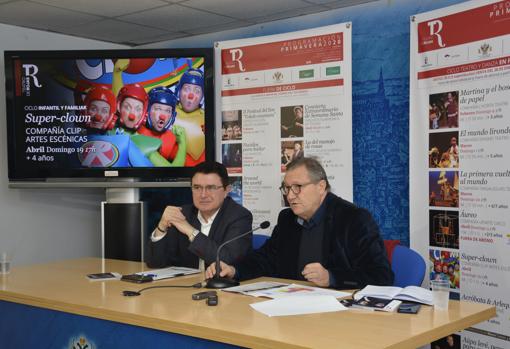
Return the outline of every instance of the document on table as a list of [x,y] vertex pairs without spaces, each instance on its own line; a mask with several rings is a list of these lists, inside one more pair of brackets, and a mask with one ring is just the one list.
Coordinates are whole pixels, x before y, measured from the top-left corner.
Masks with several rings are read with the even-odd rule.
[[235,287],[224,289],[227,292],[235,292],[256,297],[279,298],[291,296],[310,296],[325,295],[332,296],[336,298],[341,298],[352,295],[350,293],[338,291],[330,289],[294,284],[287,284],[275,282],[257,282],[255,283],[247,284]]
[[270,317],[319,313],[341,311],[349,309],[339,303],[337,299],[331,295],[300,296],[296,295],[291,297],[279,298],[257,303],[249,304],[252,308]]
[[138,275],[148,276],[152,276],[153,280],[157,280],[193,274],[202,272],[198,269],[172,266],[167,268],[157,269],[141,272],[135,273]]

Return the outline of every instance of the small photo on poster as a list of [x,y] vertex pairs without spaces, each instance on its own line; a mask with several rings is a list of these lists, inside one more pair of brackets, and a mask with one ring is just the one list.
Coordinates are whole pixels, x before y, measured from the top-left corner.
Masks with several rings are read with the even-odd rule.
[[236,174],[242,172],[242,143],[232,143],[230,144],[222,144],[222,162],[225,166],[229,174]]
[[[290,205],[287,199],[287,196],[282,193],[281,194],[281,207],[290,207]],[[284,175],[282,175],[281,178],[281,186],[285,185],[284,184]]]
[[233,140],[242,140],[242,110],[228,110],[226,111],[222,111],[222,141]]
[[292,161],[304,157],[303,142],[302,140],[298,140],[294,141],[281,141],[281,171],[284,172],[286,171],[286,166]]
[[431,246],[455,249],[459,249],[459,215],[458,211],[434,210],[429,210],[429,243]]
[[459,252],[451,252],[432,249],[429,250],[430,268],[430,280],[448,280],[450,284],[450,288],[458,290],[460,286],[460,275]]
[[291,106],[281,107],[281,138],[286,138],[303,137],[304,120],[303,107],[302,105],[297,105],[295,106]]
[[429,135],[429,152],[428,156],[429,168],[459,168],[459,155],[458,130],[453,132],[431,133]]
[[231,189],[228,195],[237,203],[242,206],[242,177],[240,176],[235,176],[233,177],[229,177],[229,181],[231,188]]
[[451,334],[447,336],[431,343],[431,349],[459,349],[461,348],[460,343],[460,336],[456,334]]
[[441,93],[429,95],[429,129],[454,128],[458,128],[458,117],[459,113],[458,98],[458,91],[452,91]]
[[459,207],[459,178],[458,171],[429,171],[429,206],[438,207]]

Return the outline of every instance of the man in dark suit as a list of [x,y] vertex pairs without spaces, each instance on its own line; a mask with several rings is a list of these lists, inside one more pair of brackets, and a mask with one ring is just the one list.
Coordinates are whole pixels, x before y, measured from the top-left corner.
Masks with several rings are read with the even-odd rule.
[[[181,207],[167,206],[156,228],[151,235],[147,265],[153,268],[160,268],[168,266],[183,266],[203,269],[215,260],[218,246],[222,243],[252,229],[252,214],[246,209],[234,202],[228,195],[230,188],[227,171],[222,164],[215,162],[206,162],[195,166],[191,182],[193,204]],[[236,263],[251,250],[252,242],[252,237],[250,234],[225,246],[221,251],[221,259],[231,263]]]
[[[394,277],[376,224],[368,211],[352,204],[329,192],[329,185],[325,171],[316,159],[303,157],[289,164],[280,190],[287,199],[291,207],[280,212],[277,225],[274,229],[271,238],[259,249],[251,253],[240,262],[231,265],[221,262],[220,276],[244,280],[264,276],[310,281],[318,286],[345,289],[361,288],[368,284],[379,285],[392,285]],[[206,278],[214,276],[215,263],[206,270]]]

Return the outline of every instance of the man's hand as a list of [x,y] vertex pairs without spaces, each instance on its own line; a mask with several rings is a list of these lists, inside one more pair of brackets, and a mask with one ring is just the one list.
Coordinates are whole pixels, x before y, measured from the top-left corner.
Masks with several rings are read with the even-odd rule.
[[[220,273],[220,277],[225,277],[230,279],[234,278],[235,274],[236,271],[234,267],[225,263],[221,261],[220,262],[221,269]],[[216,263],[214,262],[206,269],[205,274],[205,278],[208,279],[213,278],[216,273]]]
[[329,274],[328,270],[323,267],[320,263],[310,263],[305,266],[302,272],[302,274],[306,280],[311,282],[321,287],[327,287],[330,285],[329,278]]
[[160,228],[165,230],[173,226],[179,231],[190,238],[195,228],[188,223],[185,217],[182,213],[182,208],[173,206],[167,206],[162,216],[158,225]]

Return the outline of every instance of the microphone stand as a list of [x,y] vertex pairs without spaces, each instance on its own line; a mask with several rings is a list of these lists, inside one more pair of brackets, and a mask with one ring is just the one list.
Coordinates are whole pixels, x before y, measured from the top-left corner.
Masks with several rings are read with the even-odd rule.
[[220,265],[220,251],[223,247],[231,242],[241,238],[259,229],[265,229],[269,227],[269,222],[265,221],[259,225],[259,226],[231,239],[226,241],[219,246],[217,251],[216,264],[215,263],[216,272],[213,278],[208,280],[205,287],[212,289],[219,289],[237,286],[241,283],[233,279],[228,278],[220,277],[221,266]]

